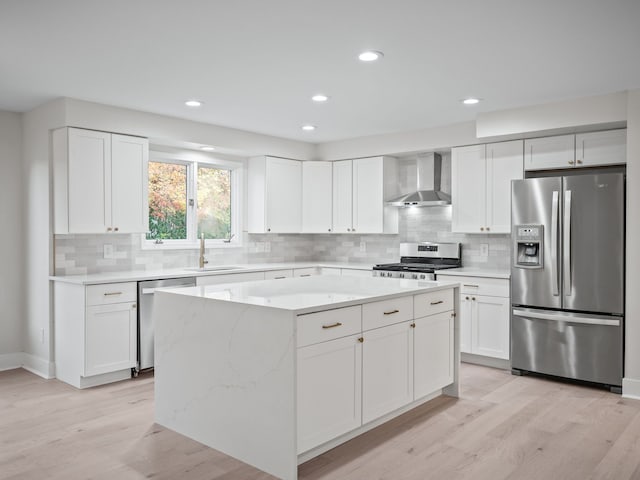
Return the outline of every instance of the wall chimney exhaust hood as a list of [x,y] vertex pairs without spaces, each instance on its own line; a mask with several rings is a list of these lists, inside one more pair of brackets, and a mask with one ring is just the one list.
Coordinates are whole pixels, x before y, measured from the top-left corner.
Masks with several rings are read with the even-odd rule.
[[387,205],[399,207],[424,207],[450,205],[451,201],[450,195],[441,191],[442,161],[441,156],[435,152],[418,156],[416,160],[417,172],[417,181],[416,190],[386,202]]

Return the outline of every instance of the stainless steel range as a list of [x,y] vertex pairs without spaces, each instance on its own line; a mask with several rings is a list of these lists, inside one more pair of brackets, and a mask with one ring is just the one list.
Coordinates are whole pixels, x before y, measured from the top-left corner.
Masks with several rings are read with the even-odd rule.
[[373,275],[382,277],[415,279],[430,280],[434,280],[435,276],[434,272],[438,270],[461,267],[461,243],[443,243],[422,242],[418,243],[400,243],[400,253],[401,257],[399,263],[379,264],[373,267]]

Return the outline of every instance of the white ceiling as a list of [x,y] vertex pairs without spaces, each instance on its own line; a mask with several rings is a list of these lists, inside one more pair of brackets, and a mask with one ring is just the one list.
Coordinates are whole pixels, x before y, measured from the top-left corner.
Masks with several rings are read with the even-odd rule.
[[[0,0],[0,110],[26,111],[50,99],[64,96],[174,116],[256,132],[317,143],[353,137],[418,129],[475,119],[475,113],[624,90],[640,87],[640,0],[458,0],[314,0]],[[382,50],[386,57],[374,64],[363,64],[355,57],[364,49]],[[465,107],[458,101],[470,95],[485,99],[477,107]],[[325,105],[312,104],[310,96],[321,91],[332,97]],[[206,102],[200,110],[187,109],[182,102],[193,97]],[[301,132],[303,123],[318,125],[316,132]]]

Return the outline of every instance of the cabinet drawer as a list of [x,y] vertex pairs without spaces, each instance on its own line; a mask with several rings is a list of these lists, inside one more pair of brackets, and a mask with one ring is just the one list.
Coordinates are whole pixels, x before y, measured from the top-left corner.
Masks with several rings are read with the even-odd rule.
[[268,271],[264,272],[264,277],[266,280],[273,279],[281,279],[293,277],[293,270],[275,270],[273,271]]
[[297,318],[297,346],[300,347],[360,333],[362,329],[362,310],[360,305],[350,307],[335,309],[321,312],[299,315]]
[[113,304],[127,302],[137,302],[137,282],[127,282],[125,283],[115,283],[86,286],[86,306]]
[[407,296],[383,301],[368,303],[363,305],[363,330],[368,330],[382,327],[408,320],[413,319],[413,296]]
[[438,291],[415,295],[414,298],[414,306],[415,318],[419,318],[428,316],[448,311],[453,310],[454,299],[453,296],[453,289]]
[[445,281],[460,282],[460,294],[472,294],[503,297],[509,297],[509,280],[496,278],[474,277],[453,276],[447,275],[441,275],[439,280]]

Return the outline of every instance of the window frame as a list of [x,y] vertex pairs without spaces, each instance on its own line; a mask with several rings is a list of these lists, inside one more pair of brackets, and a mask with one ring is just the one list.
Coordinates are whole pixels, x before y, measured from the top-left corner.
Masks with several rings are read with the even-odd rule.
[[[143,249],[199,249],[200,243],[197,237],[197,174],[199,165],[211,168],[230,170],[231,204],[231,241],[224,239],[205,239],[205,248],[237,248],[242,246],[241,238],[242,226],[242,211],[241,196],[243,166],[241,162],[225,160],[204,154],[192,153],[171,153],[150,151],[149,162],[166,163],[187,166],[187,216],[186,220],[187,232],[187,239],[164,240],[159,241],[146,238],[146,233],[141,234],[141,245]],[[188,205],[192,198],[195,205]]]

